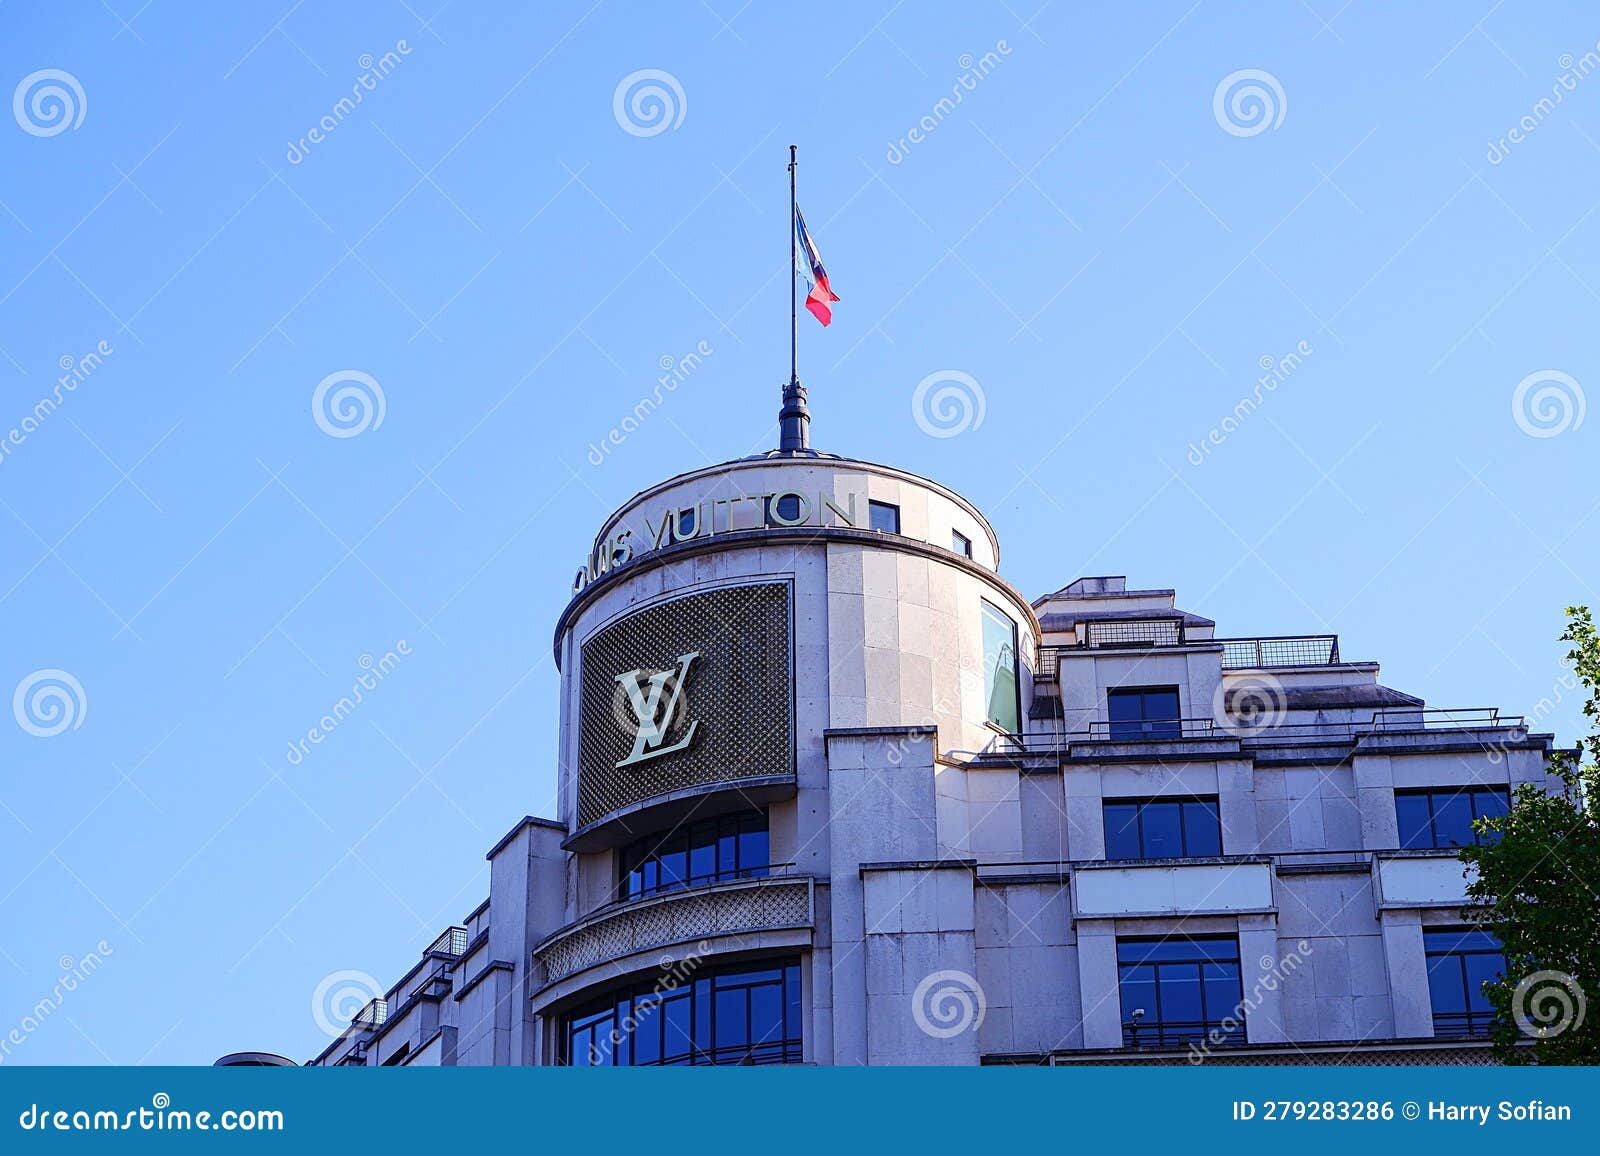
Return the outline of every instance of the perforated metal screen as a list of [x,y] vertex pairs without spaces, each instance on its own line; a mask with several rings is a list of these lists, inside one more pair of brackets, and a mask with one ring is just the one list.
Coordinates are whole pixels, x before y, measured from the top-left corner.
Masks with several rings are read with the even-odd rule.
[[[680,789],[794,772],[790,586],[786,582],[726,587],[686,596],[640,610],[601,630],[582,645],[580,768],[578,822],[581,827],[619,809]],[[642,721],[647,741],[640,742],[639,704],[651,702],[652,676],[662,676],[655,711]]]

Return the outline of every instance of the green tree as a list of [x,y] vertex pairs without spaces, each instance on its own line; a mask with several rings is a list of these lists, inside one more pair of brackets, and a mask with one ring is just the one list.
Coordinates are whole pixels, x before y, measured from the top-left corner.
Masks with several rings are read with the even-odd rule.
[[1600,1000],[1600,771],[1600,640],[1587,607],[1569,607],[1563,641],[1572,644],[1568,656],[1573,673],[1586,692],[1584,710],[1593,731],[1576,750],[1554,752],[1550,769],[1565,787],[1554,795],[1530,783],[1517,788],[1507,815],[1478,822],[1482,843],[1462,849],[1461,858],[1478,872],[1467,893],[1480,905],[1472,913],[1480,925],[1500,937],[1506,960],[1505,975],[1484,987],[1498,1018],[1493,1037],[1497,1059],[1510,1064],[1594,1064],[1600,1061],[1600,1007],[1587,1008],[1589,1000]]

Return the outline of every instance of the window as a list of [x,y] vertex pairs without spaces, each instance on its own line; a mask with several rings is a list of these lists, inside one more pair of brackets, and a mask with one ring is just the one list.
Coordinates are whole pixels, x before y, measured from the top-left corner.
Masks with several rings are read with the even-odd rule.
[[1181,800],[1159,799],[1141,801],[1123,800],[1106,800],[1103,805],[1106,859],[1170,858],[1221,855],[1222,851],[1218,801],[1214,798]]
[[964,556],[968,559],[972,559],[972,540],[958,531],[952,530],[952,550],[956,553]]
[[667,834],[656,834],[622,848],[619,854],[619,898],[628,899],[668,890],[726,880],[766,876],[770,867],[768,820],[766,811],[747,811],[682,825]]
[[1010,735],[1021,731],[1017,644],[1017,630],[1014,622],[997,608],[985,601],[982,605],[983,619],[983,655],[988,721]]
[[1108,691],[1108,713],[1110,738],[1116,742],[1145,739],[1175,739],[1181,736],[1178,688],[1170,687],[1141,687]]
[[1504,972],[1504,958],[1499,940],[1492,933],[1463,929],[1423,930],[1434,1028],[1437,1036],[1465,1036],[1486,1034],[1493,1024],[1494,1014],[1482,987],[1484,983],[1497,979]]
[[1473,827],[1474,819],[1504,815],[1510,807],[1508,788],[1446,788],[1420,791],[1395,792],[1395,801],[1401,848],[1445,848],[1479,843],[1480,837]]
[[1238,946],[1236,938],[1168,938],[1159,940],[1120,940],[1117,945],[1124,1042],[1131,1045],[1170,1045],[1202,1041],[1214,1031],[1228,1042],[1244,1042],[1242,989]]
[[691,979],[669,971],[656,984],[624,986],[566,1019],[564,1063],[571,1066],[632,1066],[800,1063],[803,1041],[799,965],[793,960],[763,965],[741,965],[694,973]]
[[868,500],[869,529],[894,534],[900,533],[900,508],[896,505],[883,502]]

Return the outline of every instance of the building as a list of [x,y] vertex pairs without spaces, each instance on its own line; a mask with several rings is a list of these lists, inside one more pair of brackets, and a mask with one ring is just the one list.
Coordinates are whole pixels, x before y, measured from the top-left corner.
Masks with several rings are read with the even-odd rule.
[[1031,602],[999,575],[1000,542],[982,513],[958,494],[922,476],[809,450],[803,389],[787,392],[782,450],[676,476],[631,498],[601,527],[553,633],[561,680],[558,815],[526,818],[489,849],[490,896],[429,946],[416,965],[311,1064],[826,1063],[1488,1063],[1481,981],[1500,967],[1496,941],[1463,924],[1464,872],[1453,848],[1521,782],[1545,783],[1552,739],[1493,711],[1442,711],[1379,683],[1377,663],[1343,657],[1336,637],[1228,637],[1165,589],[1130,589],[1122,577],[1084,577]]

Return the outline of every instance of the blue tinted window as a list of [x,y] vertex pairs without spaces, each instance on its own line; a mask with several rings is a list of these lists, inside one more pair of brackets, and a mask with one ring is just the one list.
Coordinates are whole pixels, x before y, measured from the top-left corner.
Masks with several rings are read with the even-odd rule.
[[1180,737],[1181,731],[1178,691],[1173,687],[1139,687],[1108,691],[1107,702],[1110,738],[1117,741],[1134,741],[1142,739],[1167,739]]
[[1424,930],[1424,941],[1435,1034],[1441,1036],[1485,1035],[1493,1025],[1494,1013],[1482,985],[1499,977],[1504,972],[1504,956],[1498,939],[1490,933],[1471,930]]
[[625,987],[565,1021],[565,1062],[571,1065],[744,1064],[797,1063],[804,1059],[799,964],[787,961],[782,966],[729,966],[698,977],[691,985],[678,982],[669,974],[656,984]]
[[1207,800],[1197,800],[1183,803],[1184,851],[1185,856],[1216,856],[1222,854],[1220,820],[1216,802]]
[[1196,939],[1128,940],[1118,941],[1119,985],[1125,1044],[1166,1046],[1220,1037],[1228,1042],[1243,1042],[1242,990],[1237,941],[1233,938],[1205,938]]
[[1150,858],[1177,858],[1183,855],[1182,821],[1180,805],[1176,803],[1152,802],[1142,806],[1142,833],[1145,852]]
[[1395,801],[1401,848],[1420,849],[1434,846],[1431,825],[1431,804],[1427,795],[1396,793]]
[[1404,848],[1446,848],[1473,844],[1485,840],[1473,829],[1474,820],[1502,815],[1509,809],[1509,790],[1501,787],[1452,787],[1395,793],[1395,802],[1400,845]]
[[952,550],[970,559],[972,555],[972,542],[968,537],[958,531],[952,531]]
[[1107,859],[1171,858],[1221,855],[1222,847],[1219,815],[1215,799],[1181,800],[1106,801],[1103,805]]
[[620,850],[618,857],[620,898],[633,898],[673,888],[768,875],[770,869],[769,842],[766,811],[749,811],[686,824],[669,833],[650,836]]
[[1133,859],[1145,857],[1142,850],[1138,822],[1139,809],[1136,803],[1108,803],[1103,806],[1106,852],[1106,859]]
[[876,531],[895,534],[900,533],[900,510],[898,506],[890,503],[868,500],[869,528]]

